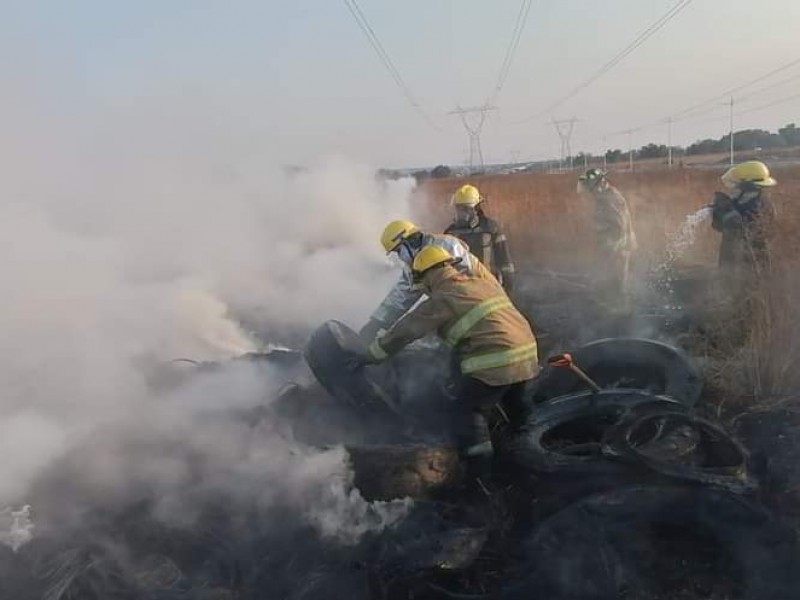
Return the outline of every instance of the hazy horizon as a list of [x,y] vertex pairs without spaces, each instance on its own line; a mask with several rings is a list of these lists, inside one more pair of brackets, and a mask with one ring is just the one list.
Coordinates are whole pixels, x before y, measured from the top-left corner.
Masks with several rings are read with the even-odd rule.
[[[419,104],[442,131],[434,130],[412,109],[379,60],[343,2],[265,3],[245,0],[232,4],[207,1],[113,3],[85,0],[67,5],[48,2],[10,2],[3,20],[6,82],[18,102],[44,105],[44,111],[72,117],[78,128],[96,127],[101,119],[158,111],[168,119],[239,123],[250,130],[249,149],[279,164],[304,164],[327,154],[343,154],[384,167],[463,163],[468,153],[467,137],[456,117],[447,113],[457,106],[479,106],[492,94],[520,7],[518,0],[488,3],[473,0],[391,3],[363,0],[358,4]],[[558,157],[560,144],[550,120],[576,117],[572,151],[628,147],[628,135],[615,133],[649,124],[629,138],[635,148],[652,141],[666,143],[666,126],[658,121],[752,80],[800,56],[795,36],[800,3],[790,0],[768,0],[757,5],[741,0],[695,1],[606,74],[554,110],[532,118],[580,84],[677,3],[673,0],[534,1],[504,87],[493,102],[500,108],[489,117],[482,138],[487,163]],[[736,128],[761,127],[773,130],[800,117],[800,101],[787,99],[800,92],[800,64],[738,92]],[[673,124],[673,144],[680,145],[726,133],[728,109],[722,99],[697,118]]]

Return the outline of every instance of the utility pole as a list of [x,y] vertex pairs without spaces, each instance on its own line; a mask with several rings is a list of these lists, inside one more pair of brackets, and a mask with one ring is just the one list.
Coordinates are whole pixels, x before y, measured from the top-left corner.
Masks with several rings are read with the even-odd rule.
[[606,147],[606,138],[604,135],[602,138],[602,147],[604,148],[603,153],[603,169],[607,171],[607,157],[608,149],[604,147]]
[[672,117],[668,117],[667,121],[668,131],[668,142],[667,146],[668,150],[668,168],[671,169],[673,165],[672,140]]
[[628,134],[629,156],[629,167],[630,173],[634,171],[633,151],[632,138],[632,133],[636,130],[628,130],[626,133]]
[[482,129],[485,123],[487,115],[491,110],[496,110],[496,107],[485,104],[481,106],[468,108],[464,109],[459,106],[448,114],[454,114],[459,116],[468,136],[469,142],[469,163],[470,173],[478,163],[481,169],[485,167],[480,138]]
[[560,168],[564,170],[565,157],[569,157],[569,169],[572,170],[573,166],[573,160],[571,148],[571,139],[574,128],[574,125],[580,120],[573,117],[572,119],[558,120],[553,119],[552,123],[556,130],[561,142],[561,155]]
[[730,104],[730,125],[729,129],[730,145],[730,165],[733,166],[734,162],[734,98],[731,96],[729,106]]

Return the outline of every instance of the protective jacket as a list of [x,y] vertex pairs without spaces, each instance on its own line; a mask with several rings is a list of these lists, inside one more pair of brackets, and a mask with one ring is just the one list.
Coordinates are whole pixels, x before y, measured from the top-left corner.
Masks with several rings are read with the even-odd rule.
[[[423,291],[413,285],[412,273],[410,264],[404,264],[401,278],[390,291],[372,315],[371,319],[381,323],[387,329],[409,310],[423,295]],[[468,247],[460,240],[454,236],[442,234],[425,234],[421,245],[414,253],[429,245],[440,246],[449,252],[453,257],[462,259],[457,269],[472,272],[476,259],[470,253]]]
[[633,252],[637,246],[636,238],[633,229],[631,216],[626,200],[618,190],[610,185],[602,189],[593,191],[596,202],[595,225],[599,249],[612,253]]
[[473,273],[460,272],[449,265],[431,270],[422,278],[429,297],[395,324],[384,336],[376,338],[369,347],[369,358],[376,362],[384,360],[413,341],[433,332],[437,333],[457,354],[462,374],[479,380],[491,386],[503,386],[530,380],[538,374],[537,342],[528,322],[514,306],[499,283],[479,261],[474,260]]
[[489,218],[480,209],[472,223],[462,225],[454,222],[445,230],[445,234],[449,234],[459,238],[467,244],[471,253],[479,258],[480,260],[503,285],[506,289],[510,289],[515,271],[508,247],[507,238],[501,230],[497,222]]
[[712,227],[723,234],[719,254],[719,263],[721,267],[737,266],[746,264],[766,267],[768,262],[768,234],[775,218],[775,209],[771,202],[764,197],[760,189],[740,191],[737,196],[733,198],[721,192],[716,192],[712,206]]

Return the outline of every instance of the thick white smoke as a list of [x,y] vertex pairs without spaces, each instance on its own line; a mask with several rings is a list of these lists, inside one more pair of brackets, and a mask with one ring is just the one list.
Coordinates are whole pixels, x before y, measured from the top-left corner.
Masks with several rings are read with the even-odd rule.
[[387,219],[408,215],[409,182],[379,183],[370,168],[339,157],[326,158],[307,170],[290,173],[270,158],[280,154],[241,120],[198,101],[192,107],[159,102],[123,108],[101,117],[64,119],[39,96],[21,97],[17,92],[0,100],[0,155],[6,166],[0,182],[0,331],[0,454],[0,506],[24,501],[30,484],[58,457],[107,431],[116,434],[121,456],[86,454],[85,485],[112,495],[138,481],[163,486],[164,511],[169,512],[170,489],[183,481],[181,458],[166,456],[141,465],[129,445],[168,426],[204,457],[212,481],[224,486],[239,481],[251,493],[259,480],[272,496],[300,501],[323,531],[335,535],[337,514],[350,520],[350,533],[362,526],[352,522],[366,506],[348,504],[346,460],[341,452],[315,453],[269,430],[245,439],[237,426],[192,427],[193,419],[204,410],[257,405],[275,393],[276,383],[264,374],[235,369],[171,397],[157,397],[149,387],[145,365],[178,357],[206,360],[222,359],[302,336],[329,317],[359,325],[398,274],[387,267],[376,238]]

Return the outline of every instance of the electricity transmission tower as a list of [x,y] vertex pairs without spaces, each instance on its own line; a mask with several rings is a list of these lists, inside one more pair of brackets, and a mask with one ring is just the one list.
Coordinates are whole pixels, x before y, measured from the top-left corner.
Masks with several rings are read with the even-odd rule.
[[565,160],[567,157],[569,161],[569,169],[573,169],[573,158],[571,148],[571,139],[575,124],[580,120],[573,117],[572,119],[557,120],[553,119],[552,123],[561,141],[560,164],[560,168],[564,170]]
[[496,110],[496,107],[486,104],[481,106],[463,109],[460,106],[449,113],[459,116],[468,136],[469,142],[469,167],[471,172],[477,164],[482,170],[484,166],[484,159],[481,146],[480,136],[488,114],[491,111]]

